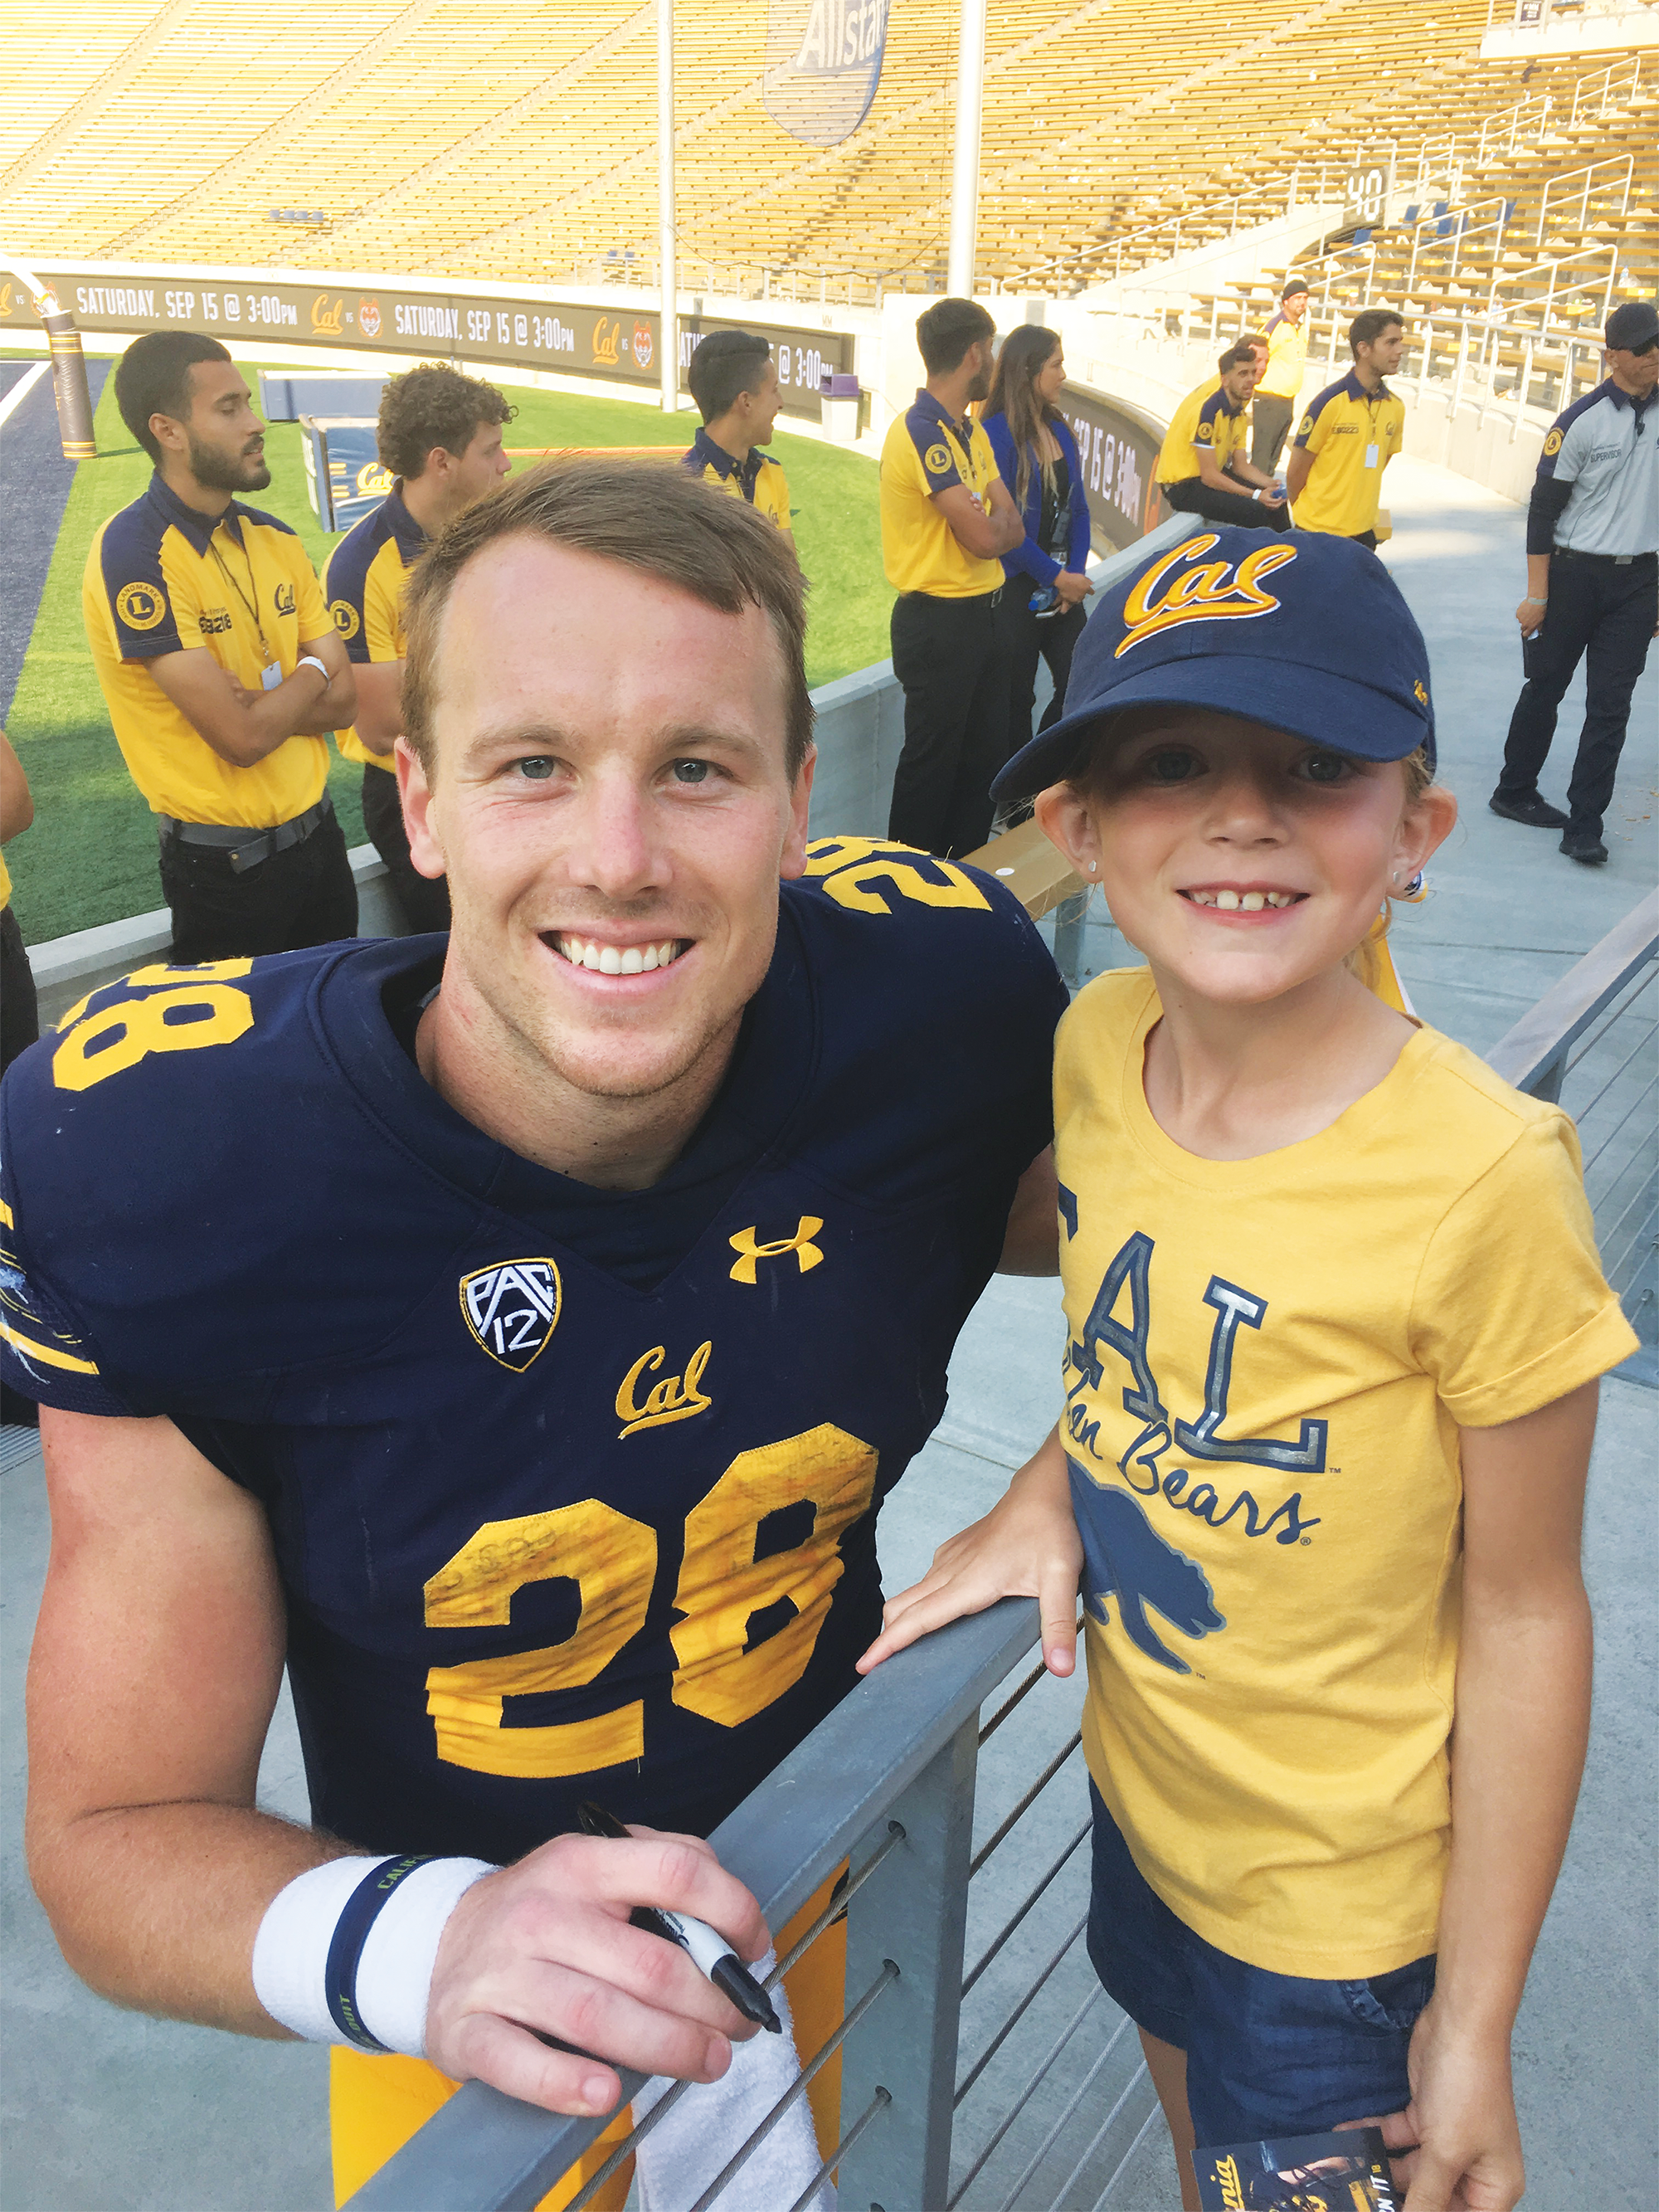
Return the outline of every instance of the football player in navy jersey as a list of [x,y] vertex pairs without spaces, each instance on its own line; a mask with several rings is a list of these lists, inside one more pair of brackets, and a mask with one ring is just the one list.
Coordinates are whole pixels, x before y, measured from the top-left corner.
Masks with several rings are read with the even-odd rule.
[[[900,847],[805,836],[812,764],[799,574],[768,523],[691,479],[591,463],[527,476],[460,518],[412,577],[400,777],[415,865],[450,884],[451,934],[138,973],[92,994],[9,1073],[0,1103],[5,1234],[0,1343],[6,1378],[40,1401],[54,1541],[32,1666],[31,1870],[70,1963],[118,2002],[249,2033],[335,2041],[337,2186],[354,2187],[465,2077],[563,2112],[609,2110],[619,2064],[708,2081],[725,2069],[738,2017],[688,1960],[627,1920],[641,1900],[696,1913],[751,1958],[766,1941],[755,1902],[698,1842],[845,1693],[880,1622],[876,1509],[942,1413],[951,1344],[993,1268],[1054,1267],[1048,1061],[1065,991],[1023,910],[993,878]],[[315,1826],[291,1826],[255,1809],[253,1780],[285,1662],[300,1723]],[[571,1833],[589,1796],[647,1831],[620,1843]]]

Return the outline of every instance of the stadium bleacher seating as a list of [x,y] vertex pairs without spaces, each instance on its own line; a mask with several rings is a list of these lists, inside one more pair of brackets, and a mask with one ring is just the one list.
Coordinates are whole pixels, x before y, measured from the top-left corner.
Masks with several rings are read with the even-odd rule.
[[[485,18],[462,0],[372,0],[325,10],[309,0],[276,20],[247,0],[221,0],[210,51],[187,0],[112,0],[92,21],[59,29],[22,0],[0,0],[0,44],[15,61],[0,98],[0,234],[35,255],[408,270],[552,282],[655,274],[654,8],[638,0],[513,0]],[[1073,291],[1283,211],[1287,196],[1327,198],[1357,149],[1392,142],[1419,164],[1425,210],[1445,203],[1452,229],[1397,227],[1376,240],[1372,288],[1416,303],[1524,294],[1523,269],[1568,252],[1618,257],[1618,287],[1652,291],[1659,265],[1653,94],[1628,65],[1612,97],[1571,105],[1590,57],[1482,64],[1485,0],[1374,0],[1359,39],[1340,0],[1231,0],[1199,15],[1174,0],[1008,0],[992,12],[987,52],[979,252],[981,276],[1023,288]],[[714,0],[677,5],[678,216],[684,256],[815,283],[852,275],[919,290],[943,282],[957,0],[911,0],[892,16],[883,87],[866,125],[844,145],[821,150],[787,137],[761,105],[764,17],[733,17]],[[1622,198],[1601,171],[1588,191],[1559,181],[1590,161],[1621,164]],[[1491,223],[1488,202],[1515,205],[1500,229]]]

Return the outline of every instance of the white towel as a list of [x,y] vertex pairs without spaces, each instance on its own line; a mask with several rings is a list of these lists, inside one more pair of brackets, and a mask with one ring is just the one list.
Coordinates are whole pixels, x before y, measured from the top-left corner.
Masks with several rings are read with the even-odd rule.
[[[638,2148],[635,2171],[640,2212],[688,2212],[801,2073],[787,1998],[781,1983],[769,1992],[783,2026],[779,2036],[762,2031],[744,2043],[734,2043],[732,2066],[717,2082],[691,2086]],[[821,2161],[807,2095],[803,2092],[714,2202],[720,2212],[788,2212],[809,2185]],[[646,2085],[633,2102],[633,2119],[637,2125],[673,2084],[659,2076]],[[806,2212],[836,2212],[836,2191],[827,2178],[812,2194]],[[750,1969],[762,1980],[775,1969],[775,1955],[770,1951]]]

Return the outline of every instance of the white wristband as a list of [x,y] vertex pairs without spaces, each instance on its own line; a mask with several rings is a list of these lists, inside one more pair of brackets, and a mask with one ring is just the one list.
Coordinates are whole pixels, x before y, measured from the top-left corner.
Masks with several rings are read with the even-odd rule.
[[295,673],[299,667],[308,665],[315,669],[322,676],[326,686],[331,680],[329,671],[319,657],[304,653],[296,660]]
[[1262,496],[1261,488],[1256,488],[1251,494],[1253,501],[1259,502]]
[[[444,1927],[465,1890],[496,1867],[474,1858],[436,1858],[416,1869],[392,1893],[365,1937],[355,1978],[358,2014],[366,2029],[387,2049],[413,2057],[423,2057],[427,2012],[435,1960]],[[367,1875],[389,1860],[349,1856],[308,1869],[281,1891],[264,1915],[252,1950],[252,1978],[258,1999],[271,2017],[308,2042],[351,2043],[330,2012],[325,1989],[327,1960],[335,1929],[346,1906]]]

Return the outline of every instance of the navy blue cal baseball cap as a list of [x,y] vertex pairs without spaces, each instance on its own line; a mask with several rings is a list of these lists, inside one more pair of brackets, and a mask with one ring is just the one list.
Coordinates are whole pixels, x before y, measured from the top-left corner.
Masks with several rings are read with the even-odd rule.
[[1007,762],[991,787],[999,802],[1027,797],[1075,772],[1103,718],[1134,706],[1183,704],[1234,714],[1366,760],[1394,761],[1424,747],[1432,768],[1436,755],[1428,656],[1422,634],[1388,570],[1370,550],[1352,541],[1319,532],[1210,526],[1147,558],[1103,596],[1075,647],[1061,718]]

